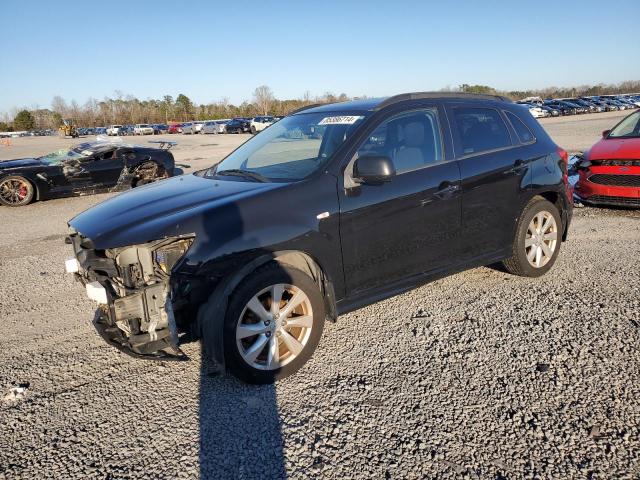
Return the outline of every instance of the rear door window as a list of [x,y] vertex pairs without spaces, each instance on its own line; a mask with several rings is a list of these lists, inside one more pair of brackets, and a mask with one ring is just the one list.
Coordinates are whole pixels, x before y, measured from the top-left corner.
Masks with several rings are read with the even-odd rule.
[[470,155],[486,151],[494,150],[512,146],[512,142],[507,127],[498,111],[491,108],[457,107],[453,109],[454,120],[460,136],[463,151],[463,155]]
[[521,143],[530,143],[535,142],[536,139],[530,129],[513,113],[509,112],[505,112],[505,113],[518,137]]

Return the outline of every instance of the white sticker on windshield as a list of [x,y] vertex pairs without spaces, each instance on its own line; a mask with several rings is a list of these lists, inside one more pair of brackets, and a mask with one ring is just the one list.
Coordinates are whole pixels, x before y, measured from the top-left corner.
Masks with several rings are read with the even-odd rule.
[[89,150],[85,150],[81,151],[81,153],[83,156],[89,156],[93,155],[93,151]]
[[332,117],[326,117],[321,120],[317,125],[349,125],[353,124],[358,120],[362,118],[362,116],[334,116]]

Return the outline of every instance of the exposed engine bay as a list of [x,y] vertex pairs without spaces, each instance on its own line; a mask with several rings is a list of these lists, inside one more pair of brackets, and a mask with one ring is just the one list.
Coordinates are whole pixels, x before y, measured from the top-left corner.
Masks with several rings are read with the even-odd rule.
[[75,232],[67,238],[74,248],[75,257],[66,261],[67,271],[75,274],[77,279],[85,285],[88,296],[99,304],[94,320],[94,325],[102,337],[116,347],[132,355],[166,359],[187,359],[179,347],[178,333],[172,301],[171,269],[184,255],[193,241],[193,237],[180,237],[165,239],[144,244],[104,250],[93,249],[92,241]]

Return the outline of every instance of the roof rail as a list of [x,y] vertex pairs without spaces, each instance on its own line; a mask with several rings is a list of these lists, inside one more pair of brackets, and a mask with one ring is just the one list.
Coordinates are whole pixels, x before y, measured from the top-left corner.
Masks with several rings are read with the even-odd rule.
[[504,96],[487,94],[480,94],[460,92],[412,92],[393,96],[386,99],[377,106],[374,110],[379,110],[390,105],[400,102],[409,100],[445,98],[472,99],[497,100],[502,101],[512,102],[512,100]]
[[288,113],[288,115],[291,115],[296,114],[303,111],[323,105],[323,104],[318,103],[316,104],[312,104],[301,107]]

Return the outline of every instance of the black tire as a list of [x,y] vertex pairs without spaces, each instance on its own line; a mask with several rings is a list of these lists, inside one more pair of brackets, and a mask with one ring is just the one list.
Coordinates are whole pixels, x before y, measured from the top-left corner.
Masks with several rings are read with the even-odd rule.
[[136,170],[137,177],[134,180],[131,187],[134,188],[168,178],[168,173],[163,167],[153,162],[147,162],[140,165]]
[[[233,293],[230,298],[225,318],[224,333],[224,350],[227,369],[236,376],[247,383],[258,384],[268,384],[285,377],[291,375],[301,368],[312,355],[319,342],[324,325],[325,317],[325,310],[323,297],[315,281],[302,271],[295,268],[271,262],[248,276]],[[288,363],[276,369],[269,370],[256,368],[247,363],[242,356],[236,337],[236,329],[246,305],[252,298],[262,290],[278,283],[289,284],[303,291],[306,295],[311,305],[313,322],[310,333],[303,350]]]
[[252,125],[251,128],[251,132],[254,136],[257,132],[256,127]]
[[[0,179],[0,204],[12,207],[18,207],[27,205],[33,200],[35,193],[35,189],[32,183],[22,176],[8,176]],[[3,196],[4,188],[17,188],[15,187],[25,189],[24,197],[15,199],[13,202],[11,198]],[[17,186],[19,181],[21,186]]]
[[[518,221],[516,232],[512,248],[512,256],[502,262],[504,267],[509,273],[520,276],[531,277],[538,277],[543,275],[549,271],[555,262],[559,253],[562,240],[563,227],[561,216],[556,206],[542,197],[534,197],[527,205],[524,209]],[[527,257],[525,243],[528,228],[534,217],[540,212],[547,212],[551,214],[556,222],[557,232],[557,238],[551,258],[543,265],[539,267],[532,266]]]

